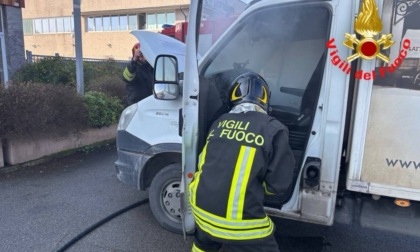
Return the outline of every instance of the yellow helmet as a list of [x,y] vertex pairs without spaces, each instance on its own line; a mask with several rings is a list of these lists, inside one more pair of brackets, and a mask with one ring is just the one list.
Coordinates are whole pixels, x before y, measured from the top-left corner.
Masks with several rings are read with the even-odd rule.
[[260,106],[266,111],[268,110],[270,93],[269,87],[265,80],[261,76],[257,74],[252,72],[248,72],[239,76],[234,80],[231,88],[230,99],[231,105],[232,107],[245,102],[252,103]]
[[138,50],[140,50],[140,43],[135,43],[133,47],[132,48],[132,56],[134,57],[135,52]]

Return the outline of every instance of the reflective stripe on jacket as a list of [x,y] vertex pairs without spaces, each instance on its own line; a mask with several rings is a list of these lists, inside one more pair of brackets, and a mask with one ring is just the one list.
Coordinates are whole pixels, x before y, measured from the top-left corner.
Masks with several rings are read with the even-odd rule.
[[123,72],[123,79],[126,84],[126,89],[128,97],[128,101],[129,105],[137,102],[153,94],[153,69],[148,62],[132,62],[127,65]]

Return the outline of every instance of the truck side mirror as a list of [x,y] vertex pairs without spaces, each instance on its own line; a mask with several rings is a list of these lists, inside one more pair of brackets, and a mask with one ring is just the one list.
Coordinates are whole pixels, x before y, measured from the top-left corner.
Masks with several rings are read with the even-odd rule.
[[179,94],[178,64],[177,58],[171,55],[159,55],[156,59],[154,69],[154,84],[153,93],[155,98],[161,100],[173,100],[178,98]]

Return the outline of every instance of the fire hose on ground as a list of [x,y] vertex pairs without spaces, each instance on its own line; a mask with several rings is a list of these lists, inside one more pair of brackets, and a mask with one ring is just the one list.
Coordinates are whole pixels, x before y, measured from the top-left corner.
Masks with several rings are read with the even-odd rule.
[[140,201],[126,207],[110,215],[91,226],[78,235],[68,242],[63,246],[56,251],[59,252],[64,252],[74,244],[80,240],[94,230],[107,222],[120,215],[136,207],[138,207],[144,204],[149,202],[149,198],[147,198]]

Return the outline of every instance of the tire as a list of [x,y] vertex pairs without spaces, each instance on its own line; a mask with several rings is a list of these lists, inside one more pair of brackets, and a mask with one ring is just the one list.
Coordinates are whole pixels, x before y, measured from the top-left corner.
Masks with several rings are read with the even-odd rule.
[[156,175],[153,179],[149,191],[149,202],[152,213],[159,224],[167,230],[175,233],[182,234],[183,232],[181,217],[181,199],[180,195],[181,181],[181,164],[172,164],[165,167],[160,171]]
[[420,89],[420,73],[417,73],[415,77],[414,76],[414,80],[413,82],[414,86],[418,89]]

